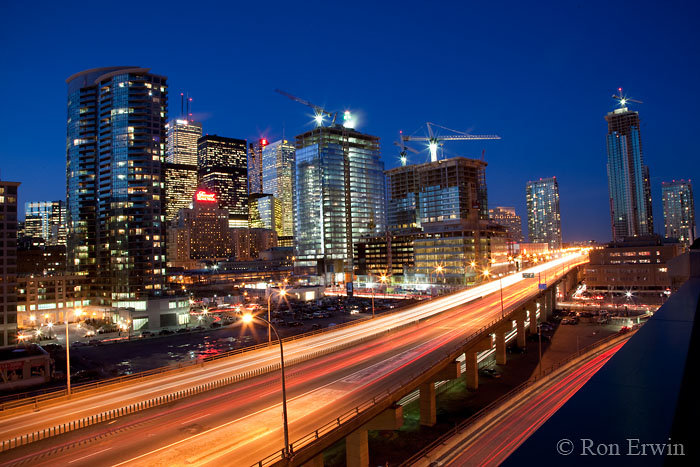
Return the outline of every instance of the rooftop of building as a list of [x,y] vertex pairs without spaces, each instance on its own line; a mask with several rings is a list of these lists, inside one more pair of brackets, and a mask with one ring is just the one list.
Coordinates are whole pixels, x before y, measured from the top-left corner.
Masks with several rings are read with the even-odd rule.
[[411,164],[390,169],[384,172],[388,175],[391,175],[408,171],[429,169],[436,168],[447,165],[461,165],[459,164],[481,167],[485,167],[489,164],[479,159],[474,159],[461,156],[457,156],[446,159],[418,164]]

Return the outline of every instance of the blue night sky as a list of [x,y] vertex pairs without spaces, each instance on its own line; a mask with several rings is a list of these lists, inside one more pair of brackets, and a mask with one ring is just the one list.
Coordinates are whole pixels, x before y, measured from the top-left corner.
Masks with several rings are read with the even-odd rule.
[[[277,87],[332,110],[350,109],[360,114],[359,130],[380,136],[386,169],[398,165],[398,150],[393,144],[400,129],[409,134],[422,134],[426,120],[474,134],[500,134],[503,140],[446,143],[446,154],[478,157],[486,150],[489,205],[514,205],[526,224],[525,185],[528,180],[555,175],[559,179],[563,240],[610,240],[604,115],[616,106],[611,96],[620,85],[628,95],[645,102],[629,107],[640,112],[645,163],[650,166],[656,231],[663,230],[660,182],[680,178],[700,180],[699,137],[700,30],[697,26],[700,10],[696,2],[463,2],[189,2],[38,2],[5,1],[0,8],[2,111],[0,115],[0,175],[3,180],[21,181],[20,201],[65,198],[66,77],[85,69],[115,65],[138,65],[169,78],[170,117],[180,114],[180,91],[193,95],[194,117],[203,122],[205,133],[252,139],[264,136],[274,141],[284,133],[288,139],[311,126],[311,110],[273,92]],[[427,152],[411,156],[411,163],[426,162]]]

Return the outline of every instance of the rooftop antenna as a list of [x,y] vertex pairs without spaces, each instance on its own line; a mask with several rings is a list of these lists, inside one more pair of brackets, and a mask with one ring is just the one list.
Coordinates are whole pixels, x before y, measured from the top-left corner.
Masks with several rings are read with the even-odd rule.
[[192,97],[189,97],[188,104],[188,120],[193,121],[193,118],[191,118],[193,114],[192,113],[192,104],[191,104],[193,100]]
[[184,93],[181,92],[181,119],[184,115]]
[[621,109],[622,108],[626,108],[626,104],[629,102],[640,103],[640,104],[644,102],[634,99],[628,98],[624,95],[621,87],[619,87],[618,90],[618,94],[613,94],[612,97],[619,101],[618,102]]

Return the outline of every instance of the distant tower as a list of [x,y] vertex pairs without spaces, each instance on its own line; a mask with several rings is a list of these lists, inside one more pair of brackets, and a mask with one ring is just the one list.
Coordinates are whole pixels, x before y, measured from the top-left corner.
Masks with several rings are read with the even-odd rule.
[[202,127],[201,123],[182,118],[170,120],[166,126],[167,133],[165,175],[165,190],[166,194],[165,213],[167,221],[172,221],[176,219],[180,209],[188,208],[196,191],[198,181],[197,158],[197,143],[202,134]]
[[529,240],[532,243],[547,243],[550,249],[560,249],[562,243],[558,185],[556,177],[552,177],[528,182],[526,186]]
[[29,237],[39,238],[43,238],[47,246],[66,245],[66,205],[64,201],[60,200],[58,201],[38,201],[25,203],[25,235]]
[[489,210],[490,218],[495,223],[505,227],[508,233],[508,237],[513,241],[521,244],[524,240],[522,232],[522,225],[520,216],[517,215],[514,207],[496,207]]
[[678,239],[683,245],[687,246],[691,245],[696,236],[696,231],[694,201],[691,181],[679,180],[678,181],[666,182],[662,182],[662,195],[665,229],[665,237]]
[[246,141],[242,140],[214,135],[206,135],[198,140],[198,161],[200,186],[215,194],[220,208],[229,210],[229,227],[249,227],[247,160]]
[[605,118],[608,123],[607,148],[608,161],[607,168],[609,187],[612,233],[613,241],[619,241],[628,236],[640,236],[653,234],[653,220],[649,170],[643,161],[640,128],[639,112],[627,110],[626,103],[631,99],[624,99],[621,94],[618,98],[621,107],[607,114]]
[[267,139],[261,138],[258,142],[249,144],[247,168],[248,166],[248,187],[250,195],[263,193],[263,150],[268,144]]
[[293,247],[294,225],[294,200],[295,145],[286,140],[280,140],[266,145],[262,152],[262,173],[263,193],[272,194],[279,205],[281,220],[281,230],[278,230],[278,244],[282,246]]

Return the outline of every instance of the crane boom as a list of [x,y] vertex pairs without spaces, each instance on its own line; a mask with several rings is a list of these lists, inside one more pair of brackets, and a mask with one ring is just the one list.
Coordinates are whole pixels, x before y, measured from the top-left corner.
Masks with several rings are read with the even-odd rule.
[[334,114],[325,110],[321,107],[314,104],[304,99],[295,96],[279,89],[275,89],[275,93],[276,92],[292,100],[312,108],[317,115],[325,115],[331,118],[334,118]]
[[[429,148],[431,156],[431,162],[437,162],[437,152],[439,147],[443,141],[458,141],[481,140],[499,140],[502,138],[497,135],[473,135],[463,132],[455,130],[436,124],[427,121],[428,136],[413,136],[400,134],[401,145],[404,155],[405,153],[403,143],[409,141],[424,141],[429,143]],[[449,135],[436,135],[433,131],[433,126],[449,131],[457,134]]]
[[497,135],[468,135],[457,135],[441,136],[433,138],[428,137],[408,136],[403,136],[403,141],[425,141],[429,142],[435,139],[442,141],[448,141],[471,140],[499,140],[502,138]]

